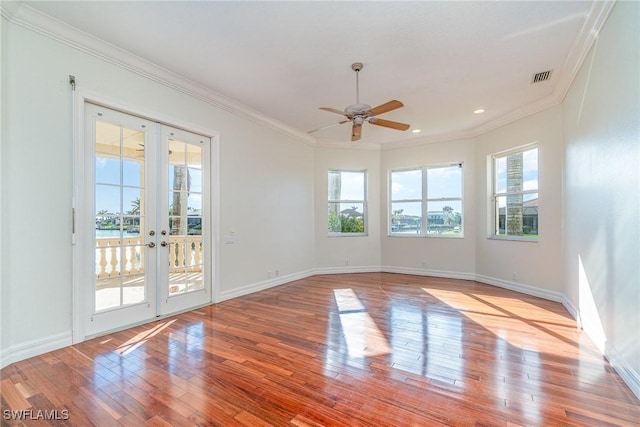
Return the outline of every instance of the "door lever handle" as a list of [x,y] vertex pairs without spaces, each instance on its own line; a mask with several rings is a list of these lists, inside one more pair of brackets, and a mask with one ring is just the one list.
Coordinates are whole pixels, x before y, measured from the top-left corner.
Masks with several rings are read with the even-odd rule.
[[146,245],[150,248],[154,248],[156,246],[154,242],[151,242]]
[[159,244],[163,247],[169,246],[167,245],[169,244],[165,241],[163,241]]

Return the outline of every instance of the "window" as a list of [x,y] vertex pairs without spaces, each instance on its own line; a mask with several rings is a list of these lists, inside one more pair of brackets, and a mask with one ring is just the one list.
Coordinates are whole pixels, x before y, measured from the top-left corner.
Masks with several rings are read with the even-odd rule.
[[389,232],[393,235],[407,235],[449,237],[463,237],[463,207],[462,190],[463,182],[462,163],[440,166],[430,166],[412,169],[392,170],[390,174],[390,193]]
[[536,240],[538,236],[538,147],[529,147],[522,150],[493,156],[493,232],[493,237],[513,238],[519,240]]
[[366,216],[366,171],[344,171],[330,170],[328,173],[328,231],[329,235],[362,235],[366,234],[367,219]]

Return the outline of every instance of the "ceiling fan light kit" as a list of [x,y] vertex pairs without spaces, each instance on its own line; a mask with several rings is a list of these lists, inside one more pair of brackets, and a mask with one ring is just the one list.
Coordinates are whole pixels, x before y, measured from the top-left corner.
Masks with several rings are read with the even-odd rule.
[[373,108],[369,104],[360,103],[359,96],[359,72],[363,69],[364,65],[360,62],[356,62],[351,65],[352,70],[356,73],[356,103],[348,106],[342,111],[333,108],[325,107],[320,107],[321,110],[343,115],[348,119],[337,123],[321,127],[308,132],[312,133],[345,123],[352,122],[352,132],[351,141],[360,141],[362,124],[365,122],[375,125],[397,130],[404,131],[408,130],[411,125],[403,123],[381,119],[375,116],[403,107],[402,102],[395,100],[390,101]]

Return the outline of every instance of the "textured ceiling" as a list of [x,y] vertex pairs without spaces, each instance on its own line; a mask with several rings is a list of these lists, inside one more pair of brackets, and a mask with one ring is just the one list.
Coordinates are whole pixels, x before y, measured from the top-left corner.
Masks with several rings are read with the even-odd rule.
[[[360,78],[360,101],[374,106],[393,99],[401,100],[406,106],[380,117],[412,124],[410,131],[402,132],[365,124],[361,143],[390,144],[411,142],[415,137],[423,141],[445,139],[470,134],[530,113],[540,106],[557,103],[569,85],[576,66],[584,54],[584,39],[592,30],[595,3],[590,1],[446,2],[190,2],[63,2],[23,2],[28,6],[147,60],[302,132],[340,121],[342,116],[319,110],[320,106],[341,109],[356,102],[355,77],[350,65],[357,61],[365,63]],[[312,134],[319,142],[350,144],[350,126],[346,124]],[[550,81],[531,85],[532,74],[554,69]],[[472,114],[478,107],[487,110],[484,114]],[[412,134],[411,129],[422,129],[420,134]]]

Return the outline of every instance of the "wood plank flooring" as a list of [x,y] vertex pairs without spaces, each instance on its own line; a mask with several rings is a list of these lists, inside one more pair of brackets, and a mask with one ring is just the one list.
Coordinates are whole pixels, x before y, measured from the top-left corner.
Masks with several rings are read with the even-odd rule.
[[[380,273],[317,276],[101,337],[10,365],[0,372],[2,425],[149,426],[235,425],[248,426],[290,425],[301,426],[472,426],[640,426],[640,403],[560,304],[473,282]],[[24,416],[22,421],[8,419],[12,413]]]

